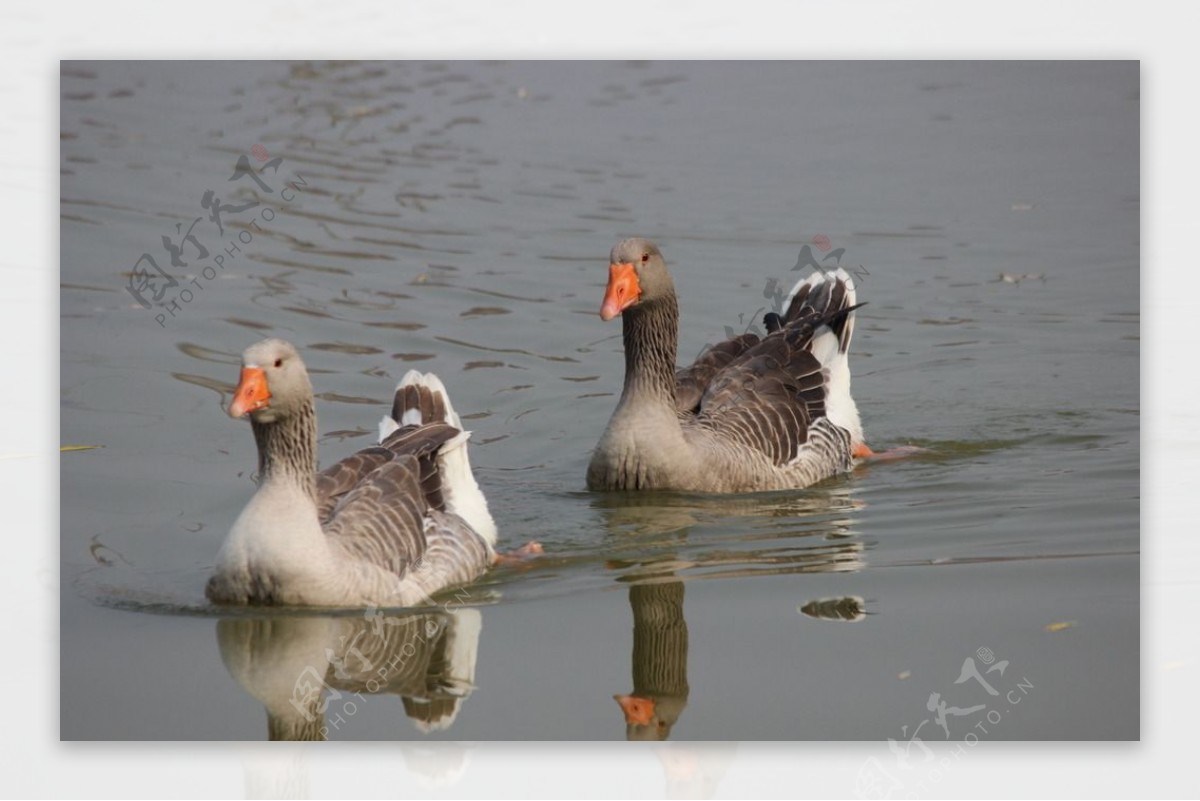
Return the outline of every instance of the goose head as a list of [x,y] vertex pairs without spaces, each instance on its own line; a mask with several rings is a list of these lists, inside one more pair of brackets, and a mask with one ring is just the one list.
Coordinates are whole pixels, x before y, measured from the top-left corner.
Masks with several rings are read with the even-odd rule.
[[629,308],[640,305],[650,304],[659,299],[674,295],[674,286],[660,251],[654,243],[646,239],[634,237],[622,240],[615,245],[610,254],[609,279],[600,312],[601,320],[608,321]]
[[257,423],[271,423],[298,411],[312,398],[312,390],[305,365],[294,347],[284,340],[272,338],[258,342],[245,350],[242,357],[242,367],[239,382],[228,410],[230,416],[236,419],[248,414]]

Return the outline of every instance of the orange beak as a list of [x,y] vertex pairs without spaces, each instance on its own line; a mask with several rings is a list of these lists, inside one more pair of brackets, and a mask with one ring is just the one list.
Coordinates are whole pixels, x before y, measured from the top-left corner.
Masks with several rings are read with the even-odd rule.
[[613,695],[614,698],[622,708],[627,724],[645,726],[651,723],[655,709],[655,700],[627,695]]
[[623,263],[621,264],[610,264],[610,275],[600,313],[602,320],[609,321],[638,300],[641,293],[639,284],[633,263]]
[[244,367],[241,371],[239,382],[228,410],[229,415],[234,418],[239,418],[250,412],[260,409],[266,406],[271,398],[265,374],[261,368],[253,367]]

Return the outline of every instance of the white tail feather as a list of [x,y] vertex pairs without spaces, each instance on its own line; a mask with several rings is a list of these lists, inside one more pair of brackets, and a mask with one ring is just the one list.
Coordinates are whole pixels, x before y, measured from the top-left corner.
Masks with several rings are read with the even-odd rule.
[[[850,391],[850,372],[847,353],[835,351],[836,355],[829,367],[829,378],[826,402],[826,414],[830,421],[848,431],[851,436],[851,446],[863,445],[864,437],[860,416]],[[838,340],[830,332],[828,336],[836,349]]]
[[497,539],[497,528],[488,508],[487,501],[475,480],[469,461],[467,442],[471,433],[464,431],[445,443],[438,454],[442,477],[442,486],[446,502],[446,508],[462,518],[491,545],[495,546]]
[[385,415],[381,420],[379,424],[379,433],[378,442],[381,443],[389,436],[401,427],[390,415]]
[[822,326],[813,336],[808,349],[826,369],[832,370],[836,361],[840,358],[845,361],[845,355],[839,353],[839,340],[832,330],[826,326]]
[[[828,372],[826,414],[830,421],[850,432],[852,446],[863,444],[864,438],[860,416],[850,392],[851,377],[848,359],[848,350],[854,322],[852,313],[846,324],[841,342],[829,327],[820,328],[812,338],[810,350]],[[814,290],[826,281],[839,281],[845,285],[846,291],[843,308],[857,304],[856,289],[852,277],[841,267],[836,270],[825,273],[815,271],[794,286],[784,306],[785,311],[790,307],[791,301],[806,283]]]
[[[446,411],[446,421],[461,432],[442,445],[438,456],[447,510],[461,517],[492,546],[496,545],[498,530],[489,510],[486,499],[475,480],[469,461],[467,443],[471,432],[462,431],[461,419],[452,406],[447,390],[439,378],[432,373],[424,374],[416,370],[408,370],[397,386],[397,391],[406,386],[416,384],[424,387],[433,393],[441,395]],[[420,409],[406,409],[399,422],[387,416],[380,422],[380,442],[403,425],[419,425],[428,421],[422,421]]]

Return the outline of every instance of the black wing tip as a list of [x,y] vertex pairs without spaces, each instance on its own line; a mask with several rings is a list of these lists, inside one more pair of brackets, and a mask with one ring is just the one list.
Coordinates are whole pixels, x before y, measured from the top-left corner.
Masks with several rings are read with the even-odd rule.
[[829,313],[825,318],[818,323],[818,325],[822,322],[829,324],[833,324],[846,317],[853,312],[868,304],[864,301],[851,306],[845,307]]

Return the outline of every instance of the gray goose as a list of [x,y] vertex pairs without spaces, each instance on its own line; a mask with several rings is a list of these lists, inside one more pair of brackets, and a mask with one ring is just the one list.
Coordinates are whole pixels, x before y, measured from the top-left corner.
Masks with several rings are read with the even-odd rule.
[[768,333],[764,338],[748,332],[708,348],[691,366],[676,370],[679,313],[674,285],[658,246],[641,237],[619,241],[610,254],[609,279],[600,315],[605,322],[622,315],[626,378],[621,398],[591,458],[586,478],[589,490],[673,490],[730,493],[801,488],[850,469],[855,458],[873,455],[865,444],[859,414],[850,393],[850,375],[847,357],[857,308],[854,282],[844,270],[816,271],[796,284],[784,305],[784,314],[767,319]]
[[423,603],[440,589],[473,581],[495,561],[496,528],[468,462],[465,433],[439,378],[410,370],[396,388],[391,414],[380,423],[379,444],[360,451],[318,473],[313,392],[305,366],[294,347],[281,339],[266,339],[244,351],[240,379],[228,412],[235,419],[248,414],[258,450],[259,488],[232,527],[218,555],[215,571],[205,588],[208,599],[217,604],[270,604],[324,606],[410,606]]

